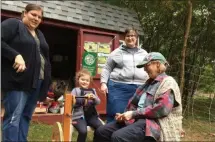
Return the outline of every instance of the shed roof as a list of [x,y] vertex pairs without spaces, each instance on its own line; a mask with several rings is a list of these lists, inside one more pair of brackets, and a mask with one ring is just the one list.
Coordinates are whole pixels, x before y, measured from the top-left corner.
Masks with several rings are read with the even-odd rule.
[[135,27],[138,31],[141,36],[143,33],[140,24],[138,20],[137,15],[134,11],[124,8],[122,8],[108,4],[98,1],[86,1],[82,0],[84,1],[1,1],[1,9],[11,11],[17,12],[21,12],[23,11],[25,6],[29,3],[34,3],[38,4],[42,6],[44,11],[44,17],[68,22],[95,27],[111,30],[116,31],[124,32],[126,28],[131,26]]

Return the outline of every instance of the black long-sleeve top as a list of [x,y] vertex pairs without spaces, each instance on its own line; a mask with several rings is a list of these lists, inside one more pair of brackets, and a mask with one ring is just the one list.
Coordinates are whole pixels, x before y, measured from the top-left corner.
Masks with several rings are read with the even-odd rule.
[[[37,82],[38,84],[41,63],[40,54],[41,53],[45,59],[44,78],[43,84],[41,90],[39,99],[41,100],[45,99],[51,79],[51,67],[49,59],[49,47],[46,41],[44,36],[41,31],[37,29],[36,33],[40,41],[40,49],[40,53],[38,48],[37,49],[37,44],[34,38],[28,30],[27,28],[21,20],[14,18],[10,18],[2,22],[1,27],[1,56],[2,60],[1,81],[1,86],[3,90],[15,90],[28,91],[32,89],[37,87]],[[14,63],[15,57],[20,54],[21,54],[24,59],[26,65],[26,69],[24,72],[16,73],[16,70],[12,67]]]

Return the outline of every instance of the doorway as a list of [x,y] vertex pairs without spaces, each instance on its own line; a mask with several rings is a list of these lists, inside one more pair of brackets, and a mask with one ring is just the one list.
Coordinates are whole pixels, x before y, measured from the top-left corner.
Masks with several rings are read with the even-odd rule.
[[52,80],[61,80],[68,81],[69,85],[69,90],[70,90],[74,87],[75,83],[76,62],[77,44],[77,39],[78,31],[73,30],[65,28],[61,28],[56,26],[41,24],[39,28],[43,33],[49,46],[50,52],[50,60],[52,68]]

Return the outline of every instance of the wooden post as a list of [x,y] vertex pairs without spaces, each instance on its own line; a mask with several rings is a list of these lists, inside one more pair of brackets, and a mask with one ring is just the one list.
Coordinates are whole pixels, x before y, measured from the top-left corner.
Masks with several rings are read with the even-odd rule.
[[72,107],[72,95],[70,94],[66,94],[65,97],[64,113],[63,122],[63,129],[64,137],[64,141],[69,141],[70,139],[70,127],[72,112],[71,114],[72,109],[71,111]]

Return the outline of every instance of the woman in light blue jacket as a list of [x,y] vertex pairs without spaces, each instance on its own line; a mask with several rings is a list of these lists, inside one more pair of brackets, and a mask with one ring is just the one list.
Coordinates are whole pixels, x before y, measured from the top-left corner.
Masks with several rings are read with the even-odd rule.
[[138,86],[139,85],[145,83],[145,82],[148,78],[148,74],[140,69],[136,68],[136,65],[140,63],[144,57],[148,54],[145,50],[138,47],[137,46],[137,41],[138,35],[136,30],[132,28],[129,28],[125,30],[125,44],[127,45],[122,45],[118,48],[113,51],[109,56],[104,68],[103,69],[101,75],[101,91],[108,94],[107,97],[107,123],[113,121],[116,113],[120,113],[124,112],[124,110],[128,102],[128,101],[133,95]]

